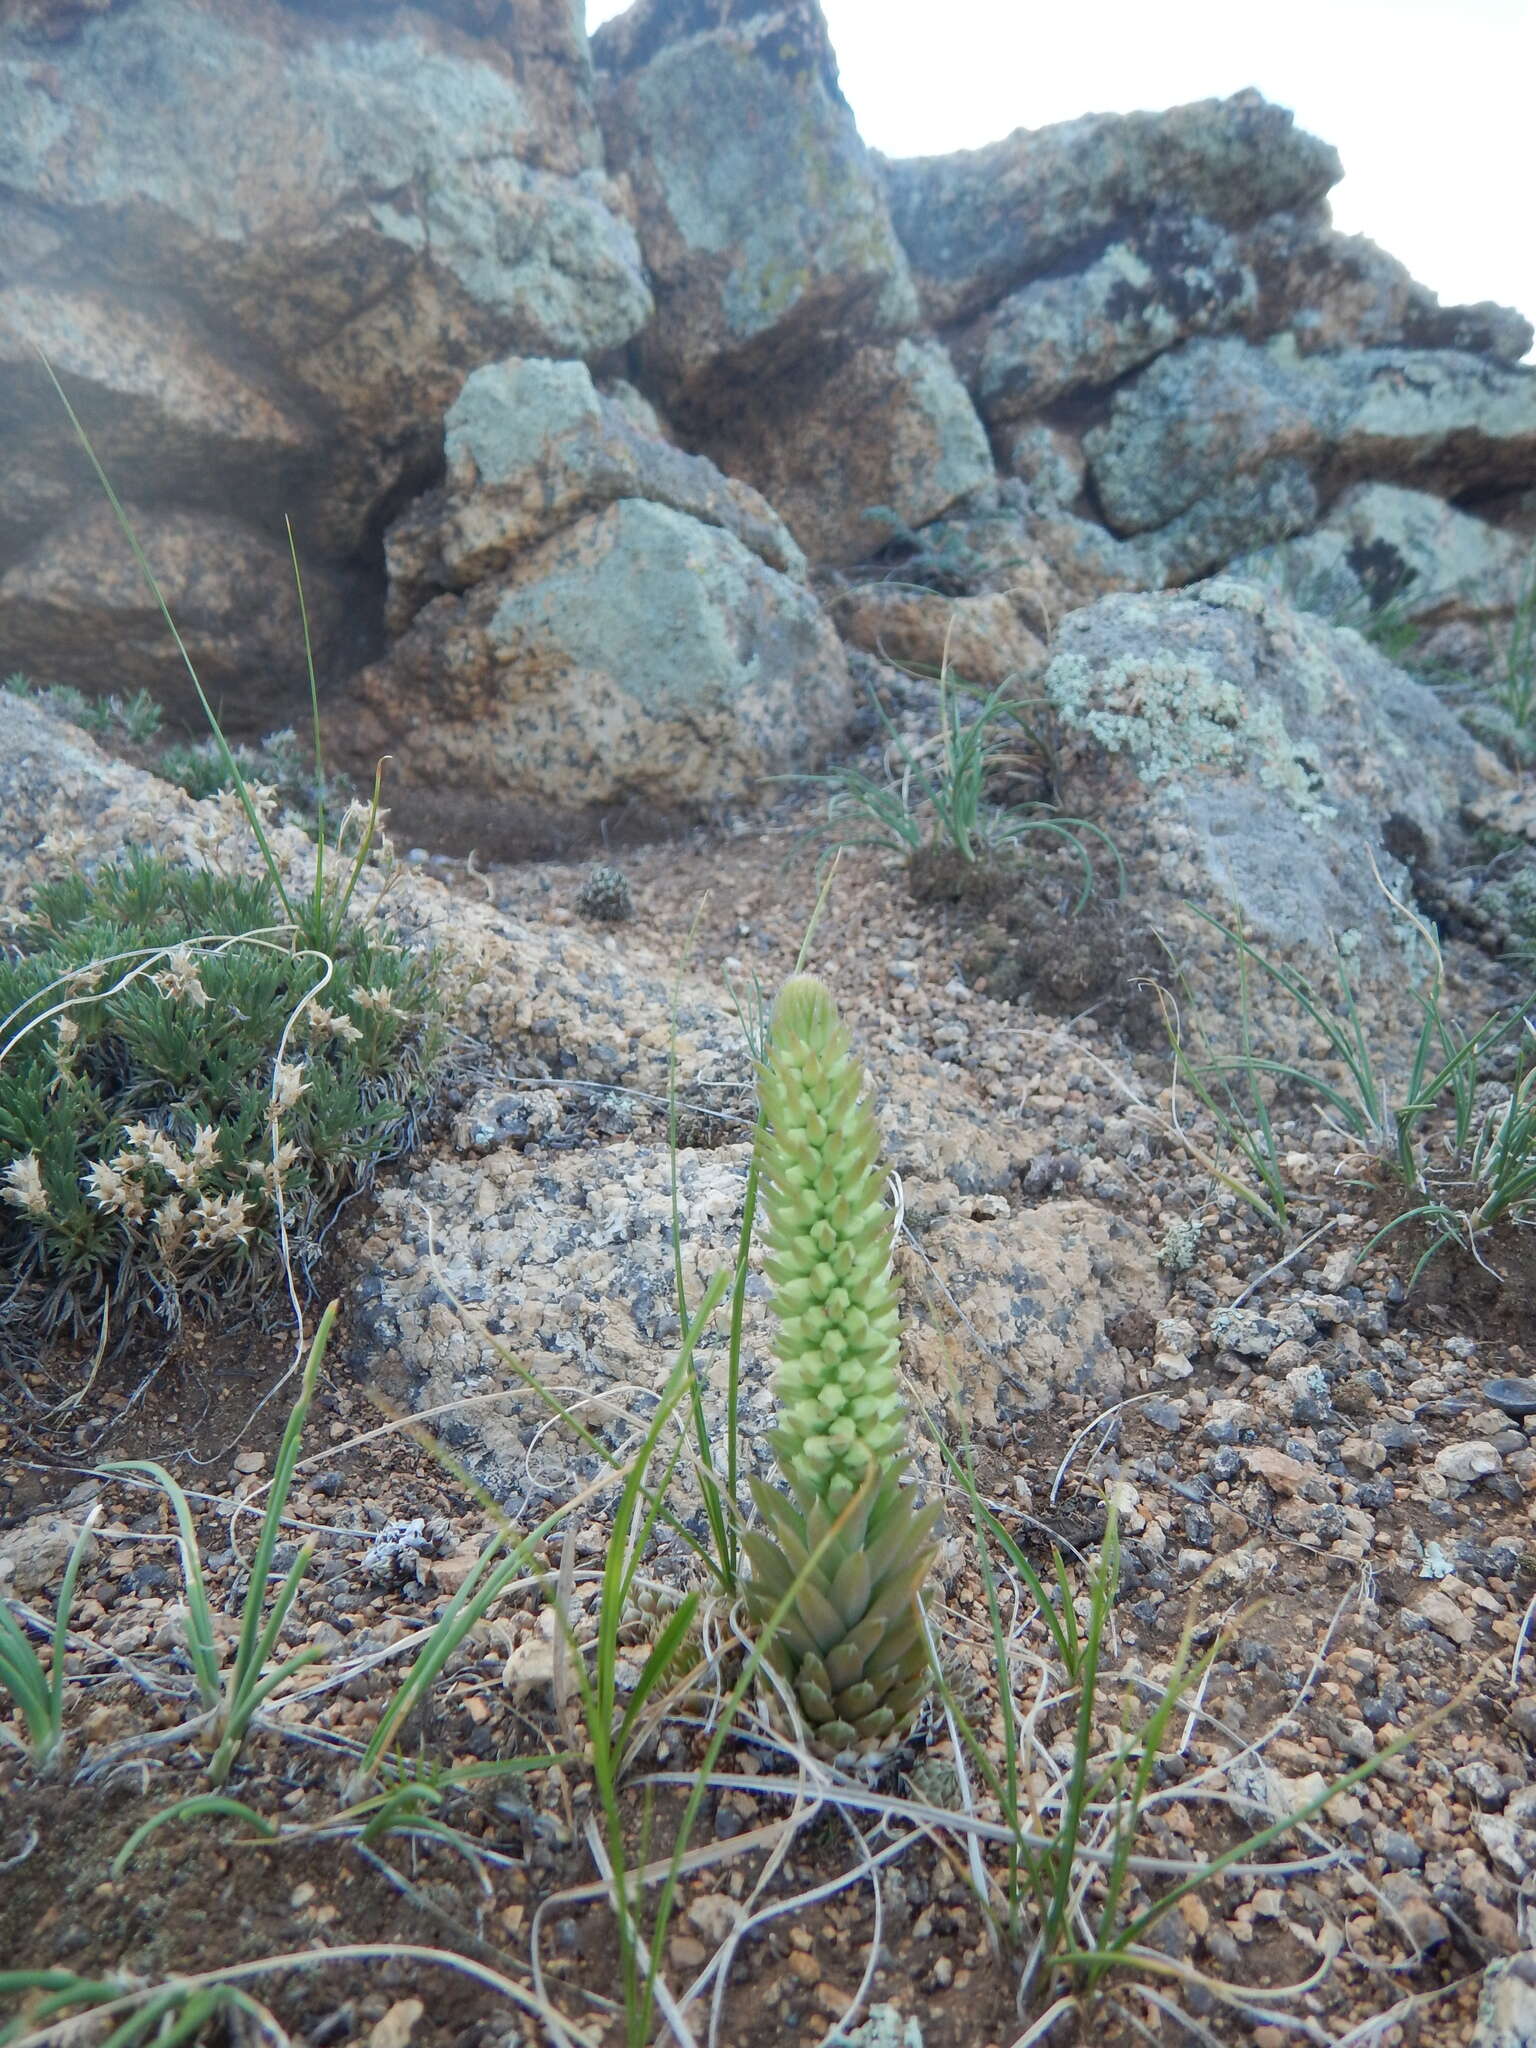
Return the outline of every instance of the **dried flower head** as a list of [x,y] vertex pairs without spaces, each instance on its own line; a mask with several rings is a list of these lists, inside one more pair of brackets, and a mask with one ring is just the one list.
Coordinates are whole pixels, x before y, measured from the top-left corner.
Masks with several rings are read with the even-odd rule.
[[129,1222],[141,1221],[148,1212],[143,1187],[133,1173],[119,1163],[126,1157],[132,1159],[132,1154],[119,1153],[113,1162],[99,1161],[92,1164],[81,1181],[89,1198],[103,1211],[120,1213]]
[[299,1063],[277,1061],[274,1066],[272,1092],[269,1114],[275,1118],[280,1116],[295,1106],[311,1085],[305,1078],[305,1068]]
[[250,1202],[245,1196],[237,1193],[222,1197],[208,1194],[201,1195],[192,1213],[195,1246],[199,1249],[209,1249],[248,1241],[252,1228],[253,1216]]
[[186,1162],[187,1184],[196,1185],[211,1172],[217,1170],[221,1164],[218,1131],[214,1126],[199,1123],[196,1127],[190,1157]]
[[288,1176],[303,1157],[301,1147],[289,1140],[282,1140],[275,1149],[275,1155],[246,1161],[245,1172],[249,1178],[259,1181],[269,1193],[275,1194],[287,1181]]
[[151,1228],[157,1251],[162,1260],[171,1261],[187,1239],[191,1226],[191,1220],[184,1198],[179,1194],[172,1194],[162,1200],[155,1211]]
[[157,989],[168,998],[181,998],[189,1001],[197,1008],[207,1007],[208,996],[199,974],[198,965],[190,950],[184,946],[174,949],[169,955],[166,967],[151,978]]
[[353,1000],[360,1008],[382,1015],[405,1015],[396,1002],[394,994],[387,986],[375,986],[360,986],[353,990]]
[[119,1172],[130,1174],[139,1171],[142,1165],[153,1165],[179,1184],[186,1184],[188,1164],[167,1134],[139,1120],[124,1127],[127,1145],[114,1157],[112,1164]]
[[318,1035],[345,1043],[359,1042],[363,1035],[358,1026],[344,1014],[333,1010],[318,1001],[311,1001],[303,1014],[311,1030]]
[[0,1191],[0,1198],[24,1213],[40,1218],[46,1218],[50,1212],[46,1190],[42,1181],[40,1160],[34,1151],[11,1160],[0,1177],[7,1183]]

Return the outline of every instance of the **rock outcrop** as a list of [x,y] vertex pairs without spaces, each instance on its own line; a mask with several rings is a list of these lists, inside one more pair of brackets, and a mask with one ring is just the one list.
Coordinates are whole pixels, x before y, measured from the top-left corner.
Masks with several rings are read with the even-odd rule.
[[656,314],[636,347],[642,372],[691,443],[774,499],[807,552],[827,562],[853,562],[874,551],[882,537],[869,508],[888,506],[910,525],[924,525],[994,477],[990,448],[969,396],[944,349],[915,333],[923,319],[911,272],[892,225],[878,169],[858,136],[816,0],[641,1],[593,37],[609,166],[634,189],[639,233],[657,296]]
[[1511,487],[1536,467],[1536,374],[1462,353],[1382,349],[1300,358],[1286,339],[1262,349],[1228,338],[1193,341],[1161,357],[1116,394],[1105,423],[1084,437],[1090,477],[1111,525],[1124,534],[1158,528],[1224,489],[1234,477],[1272,472],[1283,463],[1301,464],[1325,497],[1361,478],[1433,489],[1444,498]]
[[[364,559],[380,517],[429,479],[440,448],[441,418],[471,368],[513,350],[580,357],[613,348],[642,326],[652,306],[637,247],[604,175],[584,39],[566,7],[544,0],[373,16],[244,0],[134,0],[81,20],[81,9],[35,8],[0,43],[0,235],[8,255],[0,321],[0,389],[9,457],[0,493],[0,565],[23,550],[45,560],[51,523],[99,501],[99,488],[35,354],[46,350],[129,507],[204,513],[245,526],[252,546],[284,547],[283,516],[291,514],[312,585]],[[100,687],[104,649],[85,637],[50,651],[47,679]],[[10,639],[16,616],[0,601],[0,643]],[[167,637],[160,675],[172,678],[178,659]]]
[[1217,579],[1181,593],[1112,595],[1064,620],[1042,685],[1062,724],[1068,752],[1091,780],[1094,816],[1116,829],[1150,832],[1166,850],[1167,880],[1203,904],[1236,914],[1261,945],[1326,952],[1330,935],[1342,936],[1362,972],[1381,978],[1413,934],[1386,891],[1410,895],[1409,867],[1441,864],[1460,847],[1462,806],[1505,778],[1429,687],[1411,680],[1353,630],[1335,628],[1248,583]]
[[[1326,523],[1342,493],[1363,483],[1403,486],[1506,516],[1498,495],[1533,473],[1536,375],[1517,364],[1532,342],[1530,323],[1500,306],[1446,307],[1373,243],[1331,229],[1325,195],[1340,174],[1337,155],[1251,91],[1154,115],[1097,115],[944,157],[884,163],[885,189],[929,321],[943,340],[986,422],[999,467],[1026,487],[1028,547],[1047,570],[1071,584],[1095,552],[1105,563],[1105,591],[1121,580],[1147,589],[1183,584]],[[1104,522],[1110,532],[1094,545],[1076,527]]]
[[1128,223],[1162,214],[1238,229],[1252,227],[1272,214],[1313,208],[1343,173],[1333,148],[1295,128],[1290,114],[1247,91],[1227,101],[1203,101],[1162,114],[1093,115],[1036,131],[1020,130],[996,143],[943,157],[888,161],[884,167],[893,220],[912,264],[929,320],[942,329],[992,310],[1011,293],[1048,274],[1064,275],[1097,256]]
[[780,510],[808,554],[823,563],[842,565],[870,559],[889,540],[893,524],[914,529],[928,525],[994,482],[993,459],[984,427],[947,354],[933,338],[909,336],[891,344],[858,346],[826,369],[813,369],[777,393],[760,393],[707,435],[713,457],[734,474],[748,477]]
[[641,0],[592,38],[610,169],[631,184],[657,309],[639,345],[640,360],[673,409],[710,409],[722,374],[739,384],[796,370],[818,352],[898,336],[918,323],[917,297],[879,182],[841,91],[826,26],[815,0]]
[[817,0],[641,0],[587,41],[565,0],[437,0],[381,11],[343,0],[13,0],[0,33],[0,355],[0,667],[94,691],[146,687],[189,716],[194,698],[39,354],[52,365],[125,502],[208,686],[239,733],[291,721],[305,684],[283,519],[292,516],[318,668],[342,755],[392,749],[423,833],[491,846],[624,809],[633,823],[750,801],[770,774],[812,766],[844,729],[849,686],[835,639],[932,669],[948,647],[969,681],[1038,676],[1063,618],[1112,591],[1172,589],[1232,568],[1361,625],[1388,600],[1464,654],[1524,591],[1536,488],[1536,385],[1529,323],[1497,305],[1444,307],[1385,252],[1329,223],[1337,154],[1252,91],[1159,112],[1089,116],[941,158],[881,160],[859,138]]
[[[109,504],[85,503],[48,528],[46,537],[0,574],[0,642],[5,670],[119,692],[143,689],[197,729],[204,716],[157,601]],[[251,677],[260,677],[263,731],[302,721],[308,701],[304,630],[292,561],[280,533],[272,538],[232,515],[184,508],[140,507],[133,524],[196,673],[216,710],[239,732],[251,723],[242,713]],[[303,592],[311,642],[322,670],[356,652],[355,627],[347,611],[347,579],[335,572],[304,575]],[[167,672],[167,646],[177,666]]]
[[589,827],[596,813],[699,811],[753,795],[764,778],[821,758],[847,722],[851,692],[841,646],[805,582],[805,561],[771,508],[750,489],[648,432],[620,402],[600,396],[582,364],[515,359],[475,372],[447,416],[447,486],[412,508],[389,536],[390,619],[400,635],[386,658],[359,677],[332,714],[339,756],[363,769],[379,751],[393,754],[408,817],[417,791],[453,790],[454,816],[439,815],[436,834],[459,850],[500,846]]
[[771,506],[748,486],[723,475],[706,461],[676,449],[629,402],[600,394],[584,364],[511,357],[473,373],[448,412],[445,424],[446,483],[416,501],[387,533],[385,547],[390,583],[387,619],[393,630],[402,633],[430,597],[444,591],[463,591],[508,568],[521,554],[581,517],[626,499],[644,499],[733,534],[770,568],[801,581],[806,575],[805,559]]

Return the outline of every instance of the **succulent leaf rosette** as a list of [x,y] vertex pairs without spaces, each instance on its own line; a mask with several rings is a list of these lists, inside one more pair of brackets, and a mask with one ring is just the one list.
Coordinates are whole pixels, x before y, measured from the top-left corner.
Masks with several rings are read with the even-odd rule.
[[816,1749],[827,1755],[884,1750],[900,1739],[928,1688],[930,1668],[919,1593],[936,1555],[932,1537],[938,1506],[921,1507],[907,1476],[906,1412],[898,1381],[899,1311],[892,1271],[892,1217],[884,1199],[877,1127],[865,1095],[865,1076],[828,990],[811,976],[789,980],[774,1009],[766,1058],[759,1068],[766,1261],[778,1321],[775,1456],[792,1498],[755,1479],[750,1484],[763,1526],[742,1537],[752,1569],[748,1608],[763,1625],[784,1605],[768,1655],[795,1692]]

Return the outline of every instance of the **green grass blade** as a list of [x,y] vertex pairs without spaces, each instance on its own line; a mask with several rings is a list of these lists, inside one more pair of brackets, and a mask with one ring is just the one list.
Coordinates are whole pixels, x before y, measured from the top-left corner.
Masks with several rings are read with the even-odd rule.
[[292,520],[285,515],[285,525],[298,604],[311,709],[312,741],[316,774],[316,862],[313,898],[317,912],[324,899],[324,870],[327,836],[323,750],[317,679],[314,657],[310,621]]
[[307,1543],[301,1546],[271,1605],[266,1623],[256,1644],[249,1670],[241,1676],[252,1680],[263,1671],[275,1652],[281,1631],[314,1555],[314,1543]]
[[108,1461],[101,1469],[108,1472],[141,1473],[153,1479],[166,1494],[177,1522],[179,1547],[188,1612],[188,1651],[203,1708],[208,1711],[217,1705],[221,1692],[221,1675],[217,1642],[195,1526],[186,1494],[165,1466],[151,1460]]
[[58,1597],[52,1641],[52,1662],[49,1678],[49,1700],[48,1757],[52,1756],[62,1742],[63,1698],[67,1658],[66,1654],[70,1619],[78,1577],[99,1511],[93,1507],[78,1532],[66,1566]]
[[264,1839],[277,1839],[280,1828],[248,1805],[228,1795],[209,1793],[195,1795],[174,1803],[151,1816],[134,1829],[113,1860],[112,1869],[115,1878],[123,1875],[145,1841],[166,1825],[214,1815],[241,1819],[257,1835]]
[[340,1304],[333,1300],[323,1314],[305,1365],[300,1387],[275,1460],[266,1509],[251,1566],[239,1640],[231,1678],[232,1693],[239,1694],[256,1664],[258,1647],[262,1641],[262,1613],[284,1511],[298,1459],[301,1438],[320,1369]]
[[143,577],[159,609],[184,664],[220,752],[222,763],[232,782],[261,853],[268,875],[288,917],[293,918],[294,910],[283,883],[281,871],[243,775],[203,689],[194,664],[135,531],[85,431],[47,356],[39,353],[45,371],[101,485]]

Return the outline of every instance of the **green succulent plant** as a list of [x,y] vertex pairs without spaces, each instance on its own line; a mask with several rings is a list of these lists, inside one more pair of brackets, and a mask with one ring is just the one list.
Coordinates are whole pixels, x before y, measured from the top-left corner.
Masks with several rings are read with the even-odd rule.
[[905,1406],[897,1380],[899,1310],[891,1268],[893,1219],[884,1201],[877,1128],[865,1094],[865,1076],[828,990],[813,977],[797,976],[780,993],[759,1078],[767,1267],[777,1322],[779,1424],[770,1439],[790,1497],[755,1479],[749,1482],[763,1526],[742,1535],[752,1572],[747,1606],[760,1626],[776,1622],[768,1658],[793,1689],[817,1750],[829,1755],[882,1750],[900,1739],[928,1688],[930,1673],[920,1594],[936,1553],[932,1539],[938,1505],[922,1506],[908,1476]]

